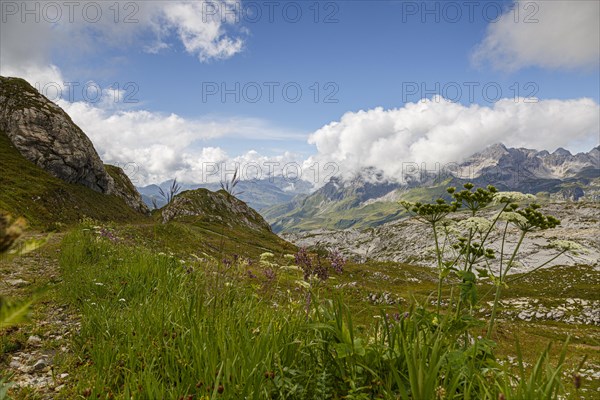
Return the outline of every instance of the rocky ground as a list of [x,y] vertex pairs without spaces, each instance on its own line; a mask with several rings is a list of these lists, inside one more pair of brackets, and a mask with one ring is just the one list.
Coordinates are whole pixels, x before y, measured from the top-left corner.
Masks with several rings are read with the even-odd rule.
[[[426,266],[433,266],[435,262],[431,228],[414,219],[402,219],[374,228],[361,230],[349,229],[336,231],[320,230],[306,232],[283,234],[282,237],[299,246],[324,246],[328,248],[336,248],[350,258],[360,261],[370,260],[403,262]],[[547,247],[549,241],[557,239],[566,239],[576,242],[586,249],[580,254],[564,254],[548,265],[591,265],[600,270],[600,204],[596,202],[581,202],[579,203],[555,203],[544,205],[542,212],[555,216],[561,220],[561,225],[554,229],[529,234],[521,248],[522,264],[512,269],[512,273],[526,272],[556,255],[556,250]],[[497,251],[500,247],[500,232],[491,236],[491,247]],[[514,245],[516,238],[515,232],[509,231],[512,236],[509,246]],[[491,218],[494,214],[490,212],[486,217]]]
[[[78,318],[69,311],[67,305],[56,303],[53,299],[52,291],[56,290],[60,280],[58,267],[59,245],[62,235],[54,235],[44,247],[44,252],[37,251],[17,258],[0,261],[0,271],[3,277],[0,287],[0,295],[12,298],[36,298],[37,300],[32,307],[28,322],[8,329],[0,333],[3,347],[0,356],[0,367],[3,377],[8,377],[12,384],[12,390],[23,397],[35,393],[36,398],[45,399],[54,398],[55,394],[61,391],[70,378],[68,372],[58,371],[54,366],[56,359],[69,351],[69,338],[79,327]],[[47,287],[40,293],[40,287]]]

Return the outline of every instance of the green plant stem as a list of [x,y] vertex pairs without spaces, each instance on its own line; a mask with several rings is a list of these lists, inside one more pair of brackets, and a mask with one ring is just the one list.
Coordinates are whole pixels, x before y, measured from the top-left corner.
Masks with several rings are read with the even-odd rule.
[[504,279],[509,271],[527,232],[523,231],[516,246],[514,250],[510,260],[507,265],[504,275],[500,274],[497,284],[493,307],[489,325],[486,337],[489,339],[491,337],[492,331],[494,326],[497,309],[502,287],[504,283]]
[[439,315],[441,306],[442,286],[443,275],[442,264],[441,253],[440,251],[438,237],[436,229],[436,224],[432,223],[434,235],[435,244],[437,260],[438,268],[438,276],[437,299],[437,312]]
[[504,252],[507,230],[509,223],[507,220],[503,233],[501,248],[500,253],[499,273],[499,277],[503,276],[502,275],[503,264]]

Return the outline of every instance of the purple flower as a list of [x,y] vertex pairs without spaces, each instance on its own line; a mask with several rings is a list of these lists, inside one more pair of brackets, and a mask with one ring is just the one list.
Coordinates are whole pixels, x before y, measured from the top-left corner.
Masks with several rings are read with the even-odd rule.
[[331,267],[339,274],[341,274],[346,263],[346,260],[338,250],[334,250],[330,252],[328,257],[331,262]]
[[274,280],[275,278],[275,272],[270,268],[268,268],[264,270],[264,274],[266,278],[270,281]]
[[104,238],[109,240],[114,243],[118,242],[118,238],[116,237],[112,231],[104,227],[101,227],[99,231],[99,235]]

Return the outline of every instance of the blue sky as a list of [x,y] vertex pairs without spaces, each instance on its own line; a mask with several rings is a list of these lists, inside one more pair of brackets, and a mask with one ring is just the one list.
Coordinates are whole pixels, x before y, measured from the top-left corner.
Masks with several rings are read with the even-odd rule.
[[[345,112],[382,106],[386,108],[403,106],[403,84],[415,82],[435,91],[438,82],[440,89],[452,82],[458,83],[464,91],[459,101],[467,105],[470,101],[465,82],[476,82],[474,101],[488,106],[496,97],[493,87],[489,89],[489,100],[484,98],[481,87],[489,83],[499,83],[504,98],[513,96],[517,87],[521,94],[534,93],[541,98],[558,98],[591,97],[598,101],[600,88],[598,70],[548,70],[535,66],[509,72],[473,65],[471,54],[484,37],[491,17],[495,15],[496,7],[487,8],[488,17],[483,17],[484,10],[474,12],[473,22],[469,21],[466,7],[461,7],[463,18],[453,23],[450,11],[438,13],[439,23],[435,21],[436,14],[408,14],[408,7],[401,1],[338,1],[335,8],[321,1],[319,23],[314,22],[314,1],[296,2],[304,13],[297,24],[283,17],[282,6],[275,9],[274,22],[270,22],[265,14],[255,23],[242,16],[240,26],[248,30],[243,50],[231,58],[200,63],[196,57],[187,53],[175,37],[168,38],[171,48],[158,54],[148,54],[140,48],[100,49],[92,58],[73,65],[59,65],[65,72],[71,72],[80,81],[95,80],[105,87],[115,82],[136,82],[140,92],[134,97],[141,101],[143,107],[154,111],[173,112],[191,118],[203,114],[244,115],[268,119],[282,125],[305,131],[312,131],[338,118]],[[227,95],[225,102],[221,101],[220,91],[203,99],[203,85],[213,82],[232,88],[256,81],[264,90],[258,102],[252,103],[242,97],[237,104],[233,95]],[[299,102],[291,103],[283,98],[281,87],[290,82],[300,84],[303,94]],[[269,102],[265,82],[276,82],[281,85],[275,90],[274,103]],[[331,99],[338,100],[337,104],[324,102],[326,95],[334,92],[335,86],[325,90],[324,85],[332,81],[339,90]],[[320,101],[314,102],[314,82],[320,83]],[[411,101],[430,94],[419,89],[419,93],[405,96]],[[504,10],[512,5],[511,1],[496,1]],[[450,86],[446,86],[450,96],[458,93]],[[335,22],[322,22],[330,13]],[[120,65],[112,64],[111,59],[121,59]],[[267,12],[268,6],[260,2],[263,12]],[[531,81],[537,86],[525,87]],[[436,3],[430,1],[432,11]]]
[[[535,95],[537,102],[561,100],[556,110],[569,110],[570,102],[587,98],[592,99],[592,115],[600,96],[597,44],[598,20],[587,16],[598,6],[591,2],[565,2],[552,8],[541,2],[512,1],[474,2],[472,19],[464,2],[372,1],[316,1],[277,2],[273,21],[268,21],[269,2],[240,2],[241,20],[216,21],[217,35],[196,30],[205,19],[225,15],[225,3],[197,4],[193,8],[182,8],[179,13],[158,2],[148,2],[133,14],[138,24],[114,24],[108,17],[96,24],[40,23],[34,25],[40,36],[48,36],[43,56],[22,60],[10,42],[12,35],[33,26],[14,19],[13,10],[4,9],[1,67],[0,74],[18,74],[41,85],[49,81],[94,82],[105,89],[116,83],[138,103],[113,103],[105,94],[102,104],[86,102],[80,91],[60,104],[87,130],[105,160],[126,162],[136,154],[140,155],[134,162],[149,164],[140,151],[105,148],[116,141],[97,130],[109,120],[116,131],[120,129],[116,121],[125,113],[136,122],[149,115],[156,126],[172,113],[182,120],[186,145],[175,150],[189,152],[191,158],[198,158],[204,148],[221,150],[220,157],[240,157],[252,149],[264,157],[275,157],[289,151],[298,159],[335,153],[338,161],[349,160],[362,166],[373,156],[353,149],[357,143],[344,144],[362,122],[348,125],[358,111],[400,109],[434,93],[450,97],[466,109],[475,105],[493,110],[498,100],[517,103],[515,96]],[[568,128],[577,132],[573,141],[560,138],[560,132],[546,133],[552,140],[540,138],[545,129],[513,138],[508,144],[555,148],[562,145],[576,151],[597,142],[597,128],[587,104],[573,111],[575,117],[582,111],[588,123]],[[429,140],[436,135],[426,130],[413,134],[408,141],[393,139],[400,155],[415,158],[410,149],[420,140]],[[131,136],[142,135],[144,146],[169,145],[137,127],[129,119],[122,129],[134,129]],[[237,122],[222,134],[207,135],[200,130],[212,121],[217,124]],[[354,134],[369,148],[369,132],[388,129],[377,124]],[[155,165],[174,174],[186,167],[175,161]],[[293,98],[299,86],[303,93],[297,102],[286,101],[282,89],[287,84]],[[233,89],[238,84],[239,103],[231,93],[222,102],[221,85]],[[497,132],[476,144],[480,147],[503,139],[503,132]],[[344,114],[351,113],[343,128],[321,129],[340,120]],[[264,14],[255,23],[244,14],[258,8]],[[263,90],[255,103],[244,97],[243,87],[250,98],[256,98],[255,86]],[[475,148],[467,147],[451,155],[462,158]],[[567,14],[562,27],[557,27],[553,18]],[[390,131],[375,133],[375,139],[399,133]],[[573,46],[583,37],[589,38],[588,46]],[[269,102],[268,85],[275,85],[273,101]],[[215,54],[213,43],[220,43],[226,49]],[[292,23],[297,8],[303,12],[297,23]],[[111,14],[106,3],[102,3],[105,18]],[[201,14],[209,9],[212,15],[189,15],[192,10]],[[121,147],[136,145],[133,139],[122,143]],[[126,12],[126,2],[122,2],[121,20]],[[501,8],[505,15],[494,19]],[[527,133],[528,125],[516,128]],[[54,78],[46,71],[52,66]],[[216,95],[205,91],[217,88]],[[517,107],[519,115],[527,109]],[[554,113],[551,105],[545,112]]]

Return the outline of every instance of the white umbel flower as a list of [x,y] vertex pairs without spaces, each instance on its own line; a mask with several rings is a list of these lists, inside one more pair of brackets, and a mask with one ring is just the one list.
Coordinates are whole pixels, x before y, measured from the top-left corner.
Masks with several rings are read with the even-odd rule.
[[515,203],[532,202],[537,200],[536,196],[531,194],[526,194],[519,192],[499,192],[494,195],[494,204],[507,203]]
[[550,241],[549,245],[551,248],[555,248],[562,251],[576,252],[584,250],[583,246],[575,242],[566,240],[555,240],[551,242]]
[[481,232],[487,232],[491,226],[491,222],[488,219],[480,217],[470,217],[470,218],[463,220],[458,223],[459,227],[466,230],[471,230]]
[[520,224],[524,225],[527,224],[527,219],[522,215],[516,212],[502,212],[498,219],[501,220],[515,223],[516,224]]

